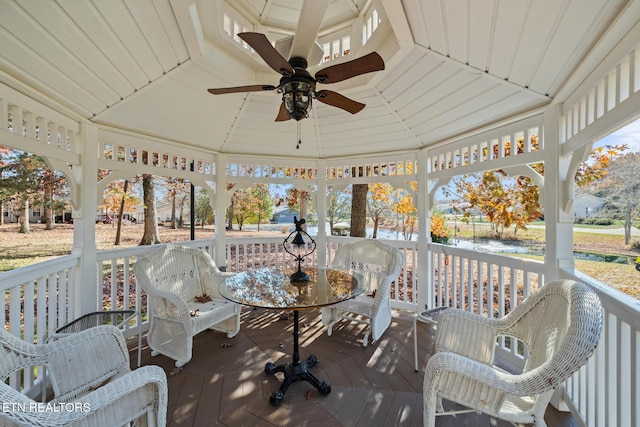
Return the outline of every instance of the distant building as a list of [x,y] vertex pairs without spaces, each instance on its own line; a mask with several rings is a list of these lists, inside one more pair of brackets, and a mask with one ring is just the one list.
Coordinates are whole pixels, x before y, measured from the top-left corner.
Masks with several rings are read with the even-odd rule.
[[274,213],[271,220],[272,223],[294,223],[294,216],[299,218],[300,216],[299,212],[291,209],[287,207],[280,207],[274,209]]
[[[29,223],[42,223],[45,213],[43,207],[29,208]],[[5,206],[2,207],[3,224],[15,223],[19,223],[19,218],[10,210]]]
[[605,200],[599,197],[587,194],[581,194],[576,196],[574,202],[574,214],[576,218],[589,218],[594,216],[601,210],[605,203]]

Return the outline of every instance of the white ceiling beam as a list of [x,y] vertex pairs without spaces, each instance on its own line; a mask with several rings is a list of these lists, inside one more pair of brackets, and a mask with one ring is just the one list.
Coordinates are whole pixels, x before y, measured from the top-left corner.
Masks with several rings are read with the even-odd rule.
[[328,7],[330,0],[305,0],[300,13],[297,30],[292,43],[291,52],[291,57],[297,57],[308,58],[311,49],[315,42]]

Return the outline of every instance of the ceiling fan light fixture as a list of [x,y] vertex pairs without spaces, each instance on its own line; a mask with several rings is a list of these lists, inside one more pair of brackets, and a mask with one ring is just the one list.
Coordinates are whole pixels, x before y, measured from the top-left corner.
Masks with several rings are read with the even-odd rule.
[[315,84],[303,81],[290,81],[282,85],[282,100],[288,113],[290,118],[298,121],[304,118],[307,118],[311,109],[312,105],[313,94],[315,89]]

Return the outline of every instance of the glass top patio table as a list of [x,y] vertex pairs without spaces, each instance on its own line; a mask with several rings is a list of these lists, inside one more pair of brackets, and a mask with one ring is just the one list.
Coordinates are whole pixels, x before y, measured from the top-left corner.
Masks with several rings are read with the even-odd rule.
[[322,395],[331,393],[331,385],[325,381],[320,381],[308,370],[318,363],[317,357],[313,354],[305,360],[300,361],[299,350],[299,310],[326,306],[353,298],[363,293],[367,286],[366,278],[354,271],[319,268],[308,269],[304,271],[309,275],[309,280],[302,282],[291,281],[290,276],[296,269],[262,268],[243,272],[227,278],[219,287],[220,294],[231,301],[248,306],[272,309],[293,309],[293,350],[291,363],[278,365],[269,361],[265,367],[265,373],[273,375],[279,372],[284,373],[284,380],[279,389],[271,394],[270,403],[274,406],[278,406],[284,401],[284,395],[291,384],[300,381],[306,381],[315,387]]
[[220,294],[225,298],[231,301],[248,306],[273,309],[310,309],[330,305],[356,297],[366,290],[367,285],[365,277],[354,271],[323,268],[313,268],[304,270],[310,275],[310,280],[303,282],[292,282],[289,277],[297,269],[261,268],[239,273],[226,279],[219,287]]

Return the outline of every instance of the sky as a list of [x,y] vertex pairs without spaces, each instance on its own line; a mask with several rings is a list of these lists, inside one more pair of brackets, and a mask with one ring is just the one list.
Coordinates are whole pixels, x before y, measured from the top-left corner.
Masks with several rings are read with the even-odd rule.
[[630,150],[636,152],[640,152],[640,119],[635,121],[613,133],[598,141],[594,144],[594,148],[604,145],[628,144]]

